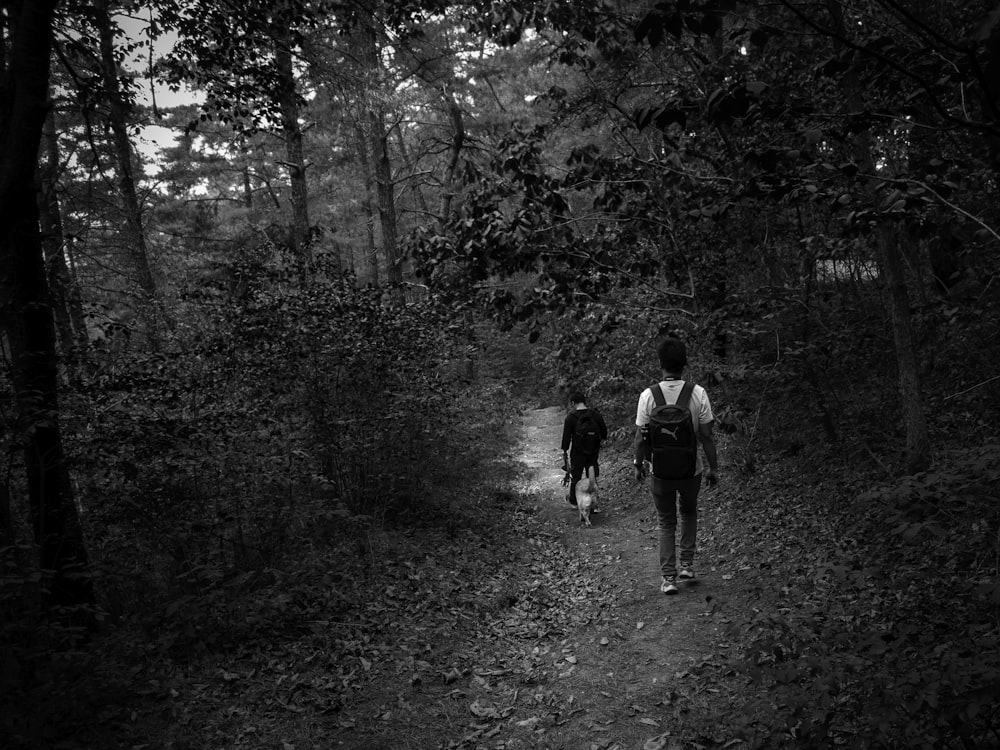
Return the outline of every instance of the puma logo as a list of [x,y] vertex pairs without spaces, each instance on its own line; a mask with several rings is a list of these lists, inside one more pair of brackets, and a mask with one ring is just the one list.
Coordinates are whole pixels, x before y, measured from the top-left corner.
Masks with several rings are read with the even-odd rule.
[[665,434],[670,436],[670,438],[676,441],[678,437],[677,433],[680,428],[675,428],[674,430],[670,430],[662,426],[660,429],[661,434]]

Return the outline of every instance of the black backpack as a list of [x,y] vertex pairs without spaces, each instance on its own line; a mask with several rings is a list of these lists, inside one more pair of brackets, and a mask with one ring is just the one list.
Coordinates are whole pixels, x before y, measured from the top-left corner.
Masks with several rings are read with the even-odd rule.
[[654,407],[651,412],[648,428],[648,440],[653,476],[663,479],[684,479],[694,477],[696,473],[698,440],[689,405],[695,383],[685,381],[675,404],[666,404],[663,392],[659,384],[652,386],[651,390],[654,400]]
[[589,457],[594,457],[598,455],[601,442],[600,429],[598,421],[593,411],[589,409],[576,411],[577,419],[572,443],[574,452]]

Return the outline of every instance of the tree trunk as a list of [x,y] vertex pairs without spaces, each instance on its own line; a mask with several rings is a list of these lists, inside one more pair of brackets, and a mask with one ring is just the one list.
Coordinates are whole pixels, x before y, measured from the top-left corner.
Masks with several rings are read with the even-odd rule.
[[389,136],[385,129],[385,115],[380,106],[375,105],[369,113],[370,121],[372,150],[374,159],[374,174],[382,241],[382,246],[388,281],[399,291],[394,293],[394,297],[401,299],[402,272],[398,244],[394,187],[389,156]]
[[[928,468],[930,461],[930,444],[917,365],[909,298],[905,276],[905,266],[897,236],[898,229],[894,220],[880,213],[875,160],[873,156],[870,132],[864,131],[855,135],[853,143],[854,155],[862,174],[869,176],[862,183],[864,196],[877,215],[875,238],[883,276],[889,295],[892,328],[898,372],[898,385],[906,436],[905,464],[908,472],[915,473]],[[849,106],[857,112],[864,111],[864,98],[858,79],[849,71],[841,80]],[[827,7],[833,19],[837,31],[842,39],[850,39],[839,0],[827,0]]]
[[48,600],[53,607],[94,603],[94,593],[88,573],[88,560],[63,452],[57,394],[56,339],[39,231],[35,184],[37,160],[46,110],[55,0],[24,0],[5,4],[11,35],[7,46],[9,63],[0,92],[0,285],[3,327],[10,347],[16,411],[17,437],[23,446],[32,523],[42,567],[53,574]]
[[45,156],[39,182],[39,208],[44,254],[61,351],[71,367],[77,352],[85,350],[89,342],[79,287],[70,271],[64,249],[67,241],[64,233],[61,208],[57,191],[60,162],[55,123],[51,111],[46,120],[43,132]]
[[462,111],[454,95],[449,92],[446,87],[442,86],[441,95],[452,123],[452,139],[449,149],[449,160],[445,179],[440,212],[440,227],[444,228],[451,216],[453,200],[456,193],[457,178],[461,154],[465,139],[465,132]]
[[275,53],[275,63],[278,79],[278,93],[282,117],[282,128],[286,145],[286,164],[289,174],[292,216],[292,237],[295,251],[305,265],[311,261],[309,209],[302,132],[299,122],[299,113],[289,30],[286,26],[279,31]]
[[365,219],[366,265],[371,283],[378,286],[380,277],[377,248],[375,236],[375,220],[373,204],[374,200],[374,190],[370,154],[364,129],[361,125],[357,125],[355,131],[358,149],[358,158],[361,165],[365,186],[365,196],[361,206]]
[[98,30],[103,81],[109,112],[109,120],[117,168],[119,190],[124,212],[124,237],[143,300],[140,316],[147,329],[146,334],[152,349],[158,349],[160,345],[160,323],[161,313],[158,302],[158,294],[150,263],[135,175],[132,146],[128,133],[130,106],[123,96],[119,85],[117,64],[114,53],[114,32],[109,10],[109,0],[95,0],[92,7],[94,21]]
[[[367,122],[382,243],[382,248],[388,282],[393,286],[392,296],[397,301],[403,301],[401,260],[398,244],[394,185],[389,154],[389,133],[386,127],[385,109],[376,92],[369,91],[367,99]],[[373,16],[370,22],[363,27],[362,56],[370,87],[377,87],[381,79],[379,59],[380,49]]]
[[[997,82],[1000,78],[1000,4],[998,4],[986,17],[976,32],[975,39],[983,45],[985,53],[984,75],[981,81],[980,101],[983,119],[995,126],[984,136],[989,149],[990,161],[995,176],[1000,178],[1000,135],[996,132],[1000,126],[1000,86]],[[995,187],[1000,185],[1000,179],[995,179],[993,183]]]
[[11,510],[11,501],[10,486],[5,480],[0,483],[0,549],[10,548],[14,546],[16,539],[15,540],[13,517]]
[[910,313],[910,303],[905,276],[905,266],[899,245],[897,229],[891,221],[882,218],[878,224],[878,242],[884,279],[889,294],[892,326],[898,371],[900,398],[906,432],[906,466],[909,473],[916,473],[930,467],[930,445],[918,370],[918,363]]

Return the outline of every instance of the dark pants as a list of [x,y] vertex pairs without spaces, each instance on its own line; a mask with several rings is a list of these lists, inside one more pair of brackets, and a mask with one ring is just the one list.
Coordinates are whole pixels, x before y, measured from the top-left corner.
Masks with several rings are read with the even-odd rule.
[[652,477],[652,493],[658,519],[660,568],[662,576],[672,577],[677,575],[677,546],[676,533],[678,522],[678,505],[680,520],[680,557],[681,567],[692,567],[696,549],[697,521],[697,500],[703,478],[699,475],[690,479],[676,480],[666,480]]
[[598,456],[587,456],[570,453],[570,472],[571,478],[570,485],[569,502],[573,505],[577,505],[576,494],[576,484],[583,475],[586,468],[592,467],[592,474],[595,479],[599,476]]

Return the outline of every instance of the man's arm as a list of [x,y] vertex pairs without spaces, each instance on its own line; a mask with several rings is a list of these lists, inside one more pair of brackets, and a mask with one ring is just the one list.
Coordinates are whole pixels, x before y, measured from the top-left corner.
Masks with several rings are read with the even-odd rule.
[[638,401],[636,412],[636,430],[634,438],[634,463],[635,477],[637,481],[642,481],[646,475],[645,462],[648,457],[648,448],[643,437],[643,425],[648,425],[649,415],[645,400],[648,389],[640,394]]
[[699,425],[699,435],[700,439],[708,465],[708,469],[704,472],[704,476],[710,486],[715,485],[718,480],[718,465],[717,448],[714,436],[714,419],[713,421]]
[[646,475],[645,465],[644,463],[647,457],[647,449],[643,436],[641,427],[636,427],[634,442],[634,462],[635,477],[637,481],[643,480]]
[[569,471],[568,451],[570,447],[575,423],[575,418],[573,414],[569,414],[565,419],[562,437],[560,446],[563,454],[563,467],[564,471]]

